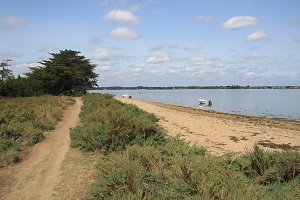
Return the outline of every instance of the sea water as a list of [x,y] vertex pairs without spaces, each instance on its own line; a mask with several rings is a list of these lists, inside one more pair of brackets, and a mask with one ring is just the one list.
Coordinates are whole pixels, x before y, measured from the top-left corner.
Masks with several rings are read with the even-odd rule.
[[[287,119],[300,120],[300,90],[294,89],[226,89],[180,89],[178,90],[93,90],[88,92],[101,93],[109,93],[117,96],[121,96],[124,94],[128,94],[137,99],[178,105],[200,109],[212,110],[220,112],[253,116],[259,116],[275,118],[283,118]],[[212,101],[212,105],[210,107],[205,105],[199,105],[198,99],[207,99]]]

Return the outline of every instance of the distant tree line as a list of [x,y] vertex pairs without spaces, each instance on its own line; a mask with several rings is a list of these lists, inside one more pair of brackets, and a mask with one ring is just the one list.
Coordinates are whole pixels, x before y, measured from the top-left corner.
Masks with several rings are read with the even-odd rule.
[[14,77],[9,64],[11,60],[2,60],[0,67],[0,96],[30,96],[47,94],[58,95],[73,95],[85,93],[87,89],[98,85],[96,84],[98,75],[94,71],[96,65],[92,64],[90,60],[80,55],[80,52],[71,50],[62,50],[58,53],[51,53],[52,58],[39,62],[40,66],[36,67],[31,67],[29,72],[25,74],[25,78],[20,76]]

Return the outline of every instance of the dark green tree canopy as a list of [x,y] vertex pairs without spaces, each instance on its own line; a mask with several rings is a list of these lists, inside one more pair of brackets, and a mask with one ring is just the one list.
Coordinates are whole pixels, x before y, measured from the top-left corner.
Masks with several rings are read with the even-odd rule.
[[96,66],[97,65],[91,64],[90,60],[79,54],[81,52],[70,50],[62,50],[58,53],[52,53],[52,58],[39,62],[42,66],[31,68],[31,72],[27,73],[28,78],[33,84],[35,88],[34,89],[42,92],[51,94],[55,95],[64,94],[72,94],[80,92],[85,92],[86,89],[96,85],[98,75],[93,72]]

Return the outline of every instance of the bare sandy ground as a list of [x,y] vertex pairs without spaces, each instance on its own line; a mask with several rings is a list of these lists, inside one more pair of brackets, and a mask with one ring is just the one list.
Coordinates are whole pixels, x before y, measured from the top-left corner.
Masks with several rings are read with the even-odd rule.
[[146,111],[155,114],[159,119],[159,125],[165,129],[168,135],[176,137],[175,136],[179,135],[179,137],[193,144],[205,146],[209,153],[215,155],[222,155],[231,152],[241,153],[253,149],[254,144],[256,143],[267,149],[275,149],[284,150],[289,149],[300,150],[300,122],[275,119],[271,119],[256,117],[251,117],[221,113],[200,110],[172,105],[150,102],[134,99],[128,99],[116,98],[125,103],[133,104]]
[[57,125],[55,129],[45,134],[46,138],[43,142],[36,144],[25,158],[24,160],[14,166],[9,167],[1,171],[0,176],[2,181],[6,181],[5,183],[1,183],[2,188],[0,191],[2,192],[1,199],[26,199],[30,200],[37,199],[50,199],[56,184],[61,181],[60,171],[61,165],[66,155],[69,150],[70,142],[69,132],[70,128],[75,127],[79,122],[79,115],[82,103],[81,98],[76,98],[76,103],[69,107],[64,112],[64,117]]

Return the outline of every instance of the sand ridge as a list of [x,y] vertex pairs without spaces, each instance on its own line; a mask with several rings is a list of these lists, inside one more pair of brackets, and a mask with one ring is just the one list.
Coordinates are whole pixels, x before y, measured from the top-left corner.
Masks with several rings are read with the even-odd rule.
[[210,154],[217,155],[222,155],[231,152],[241,153],[252,149],[255,143],[261,144],[264,148],[271,149],[289,149],[300,150],[300,121],[293,121],[255,117],[251,117],[206,111],[166,104],[145,101],[134,99],[116,98],[125,103],[133,104],[146,111],[155,114],[159,119],[159,125],[166,130],[167,134],[174,137],[178,135],[181,138],[193,144],[205,146]]

